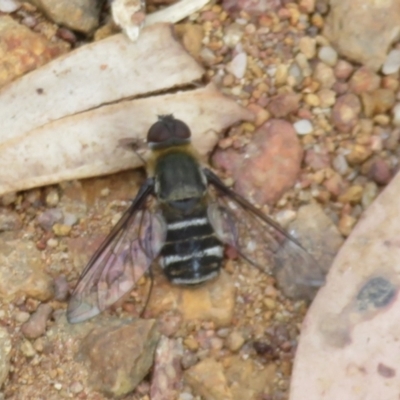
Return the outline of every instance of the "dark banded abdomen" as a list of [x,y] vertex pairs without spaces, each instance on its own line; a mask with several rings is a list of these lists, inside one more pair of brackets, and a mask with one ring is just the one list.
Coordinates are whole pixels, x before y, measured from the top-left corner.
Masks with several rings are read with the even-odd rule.
[[196,284],[209,280],[218,275],[221,265],[223,257],[223,246],[217,238],[211,225],[208,220],[205,208],[202,212],[187,216],[183,219],[167,221],[167,233],[166,242],[161,251],[161,264],[167,277],[172,283],[189,285]]

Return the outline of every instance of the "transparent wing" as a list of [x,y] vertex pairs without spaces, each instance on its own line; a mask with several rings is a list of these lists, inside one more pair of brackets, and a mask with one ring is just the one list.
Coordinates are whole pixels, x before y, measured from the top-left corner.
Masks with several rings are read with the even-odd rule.
[[148,180],[142,187],[133,203],[127,210],[95,253],[82,273],[69,301],[67,312],[67,318],[70,323],[78,323],[93,317],[114,303],[133,288],[136,283],[148,269],[153,261],[157,256],[165,240],[165,224],[161,214],[153,213],[143,207],[148,196],[153,190],[153,180]]
[[226,187],[215,174],[208,170],[205,170],[208,182],[214,186],[217,192],[216,201],[209,206],[208,214],[212,225],[221,241],[235,248],[242,257],[258,268],[268,273],[273,273],[276,278],[281,289],[288,297],[311,299],[315,296],[316,291],[324,282],[324,274],[316,261],[298,242],[273,220],[264,214],[235,192]]

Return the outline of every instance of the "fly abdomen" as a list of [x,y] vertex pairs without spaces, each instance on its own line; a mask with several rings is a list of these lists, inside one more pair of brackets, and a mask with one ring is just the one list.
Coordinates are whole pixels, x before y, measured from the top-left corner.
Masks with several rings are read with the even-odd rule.
[[223,246],[216,236],[212,227],[208,220],[205,212],[204,215],[194,217],[190,216],[186,219],[170,221],[167,222],[167,235],[166,242],[161,251],[162,265],[165,273],[167,277],[172,283],[190,285],[197,284],[209,280],[218,275],[221,265],[223,257]]

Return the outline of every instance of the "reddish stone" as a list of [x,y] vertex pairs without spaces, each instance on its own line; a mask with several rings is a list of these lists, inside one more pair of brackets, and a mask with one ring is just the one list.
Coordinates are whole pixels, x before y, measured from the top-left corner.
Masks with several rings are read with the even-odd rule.
[[388,165],[386,161],[381,159],[377,159],[372,162],[368,172],[368,176],[372,179],[378,184],[382,185],[386,185],[391,180],[392,176],[392,174]]
[[165,337],[162,337],[157,347],[152,375],[152,379],[150,391],[150,398],[154,400],[166,400],[178,398],[179,389],[182,376],[181,358],[183,353],[181,347],[177,340],[169,339]]
[[25,337],[31,339],[35,339],[44,334],[46,330],[46,324],[53,310],[49,304],[41,304],[35,312],[35,313],[31,315],[30,319],[22,325],[21,330]]
[[333,86],[332,89],[336,94],[340,95],[344,94],[348,91],[349,87],[348,83],[339,81],[336,81]]
[[20,24],[8,16],[0,16],[0,54],[2,55],[0,59],[0,87],[11,81],[17,77],[27,72],[35,69],[67,51],[68,45],[62,42],[56,43],[51,42],[41,35],[33,32],[26,27]]
[[302,119],[307,119],[311,120],[313,117],[313,113],[309,110],[310,109],[300,108],[297,113],[297,116]]
[[244,196],[260,205],[267,203],[274,204],[282,195],[286,191],[293,186],[298,176],[302,158],[303,151],[292,125],[282,120],[270,120],[258,129],[254,134],[252,142],[239,153],[232,149],[225,150],[217,150],[213,159],[217,166],[231,172],[235,182],[235,189]]
[[339,60],[334,68],[334,72],[336,77],[339,79],[347,80],[353,71],[353,65],[348,62],[344,60]]
[[305,163],[309,166],[315,170],[319,170],[330,166],[330,159],[329,155],[327,151],[319,151],[319,152],[313,149],[311,149],[306,151],[305,159]]
[[380,85],[380,77],[375,73],[366,67],[362,67],[355,71],[350,79],[349,84],[350,90],[356,94],[364,93],[365,92],[369,92],[378,89]]
[[239,255],[238,251],[233,247],[231,246],[227,246],[225,250],[225,255],[228,259],[232,259],[233,260],[238,259]]
[[338,197],[345,190],[347,186],[349,186],[348,182],[344,181],[340,175],[339,174],[335,174],[330,177],[330,178],[326,180],[323,184],[325,187],[333,196]]
[[273,116],[279,118],[284,117],[293,112],[297,111],[299,107],[300,96],[294,93],[286,93],[284,94],[280,94],[272,98],[268,106],[268,109]]

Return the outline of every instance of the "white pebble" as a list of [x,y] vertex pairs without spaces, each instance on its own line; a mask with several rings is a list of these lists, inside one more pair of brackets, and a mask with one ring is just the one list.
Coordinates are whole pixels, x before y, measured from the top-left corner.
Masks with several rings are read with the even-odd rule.
[[223,38],[224,44],[231,48],[234,48],[240,41],[243,35],[243,26],[240,25],[236,23],[231,24],[226,30]]
[[295,62],[293,62],[290,66],[288,72],[289,77],[289,81],[292,80],[294,84],[293,86],[298,85],[300,85],[304,78],[303,73],[299,65]]
[[335,49],[329,46],[323,46],[319,49],[318,53],[318,57],[321,61],[330,66],[335,66],[337,62],[338,58],[338,54]]
[[193,400],[194,398],[192,394],[185,392],[184,392],[180,394],[179,399],[180,400]]
[[118,213],[117,213],[112,217],[111,222],[112,226],[113,226],[121,219],[122,215],[122,213],[120,212]]
[[70,226],[76,225],[78,221],[78,217],[74,214],[66,212],[64,214],[64,224]]
[[48,247],[52,248],[56,248],[58,245],[58,240],[54,238],[50,238],[46,243]]
[[338,154],[333,160],[333,167],[337,173],[338,172],[341,176],[342,175],[346,174],[349,168],[346,158],[342,154]]
[[297,134],[302,135],[304,135],[309,134],[313,132],[313,126],[311,122],[309,120],[305,119],[301,119],[293,124],[295,130]]
[[247,57],[246,53],[242,52],[236,55],[232,60],[227,67],[228,72],[232,73],[237,79],[239,79],[243,78],[246,71],[247,65]]
[[21,6],[21,5],[18,1],[14,0],[0,0],[0,12],[8,13],[12,13],[19,9]]
[[398,72],[400,68],[400,50],[396,49],[392,49],[389,53],[383,65],[382,70],[383,74],[387,75]]
[[400,126],[400,103],[397,103],[393,108],[393,124],[396,126]]
[[280,210],[275,216],[276,221],[283,227],[286,228],[288,228],[289,224],[296,219],[296,212],[292,210]]

